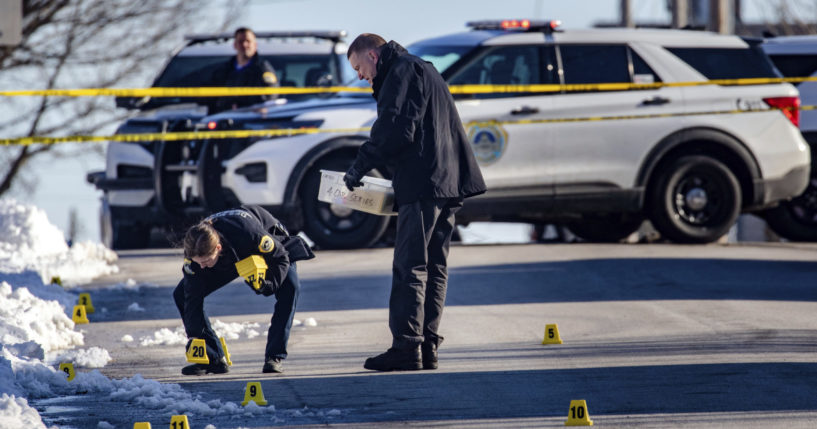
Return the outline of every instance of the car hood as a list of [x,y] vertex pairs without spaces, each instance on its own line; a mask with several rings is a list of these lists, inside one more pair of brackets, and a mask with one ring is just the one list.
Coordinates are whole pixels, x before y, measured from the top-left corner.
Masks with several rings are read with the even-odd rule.
[[230,119],[237,120],[259,118],[294,117],[307,112],[314,112],[322,110],[331,110],[335,109],[369,105],[374,106],[376,103],[373,97],[369,96],[358,96],[356,97],[336,97],[325,99],[314,99],[297,102],[291,102],[283,104],[276,104],[273,102],[269,102],[244,109],[222,112],[214,115],[207,116],[203,121],[217,121],[225,119]]

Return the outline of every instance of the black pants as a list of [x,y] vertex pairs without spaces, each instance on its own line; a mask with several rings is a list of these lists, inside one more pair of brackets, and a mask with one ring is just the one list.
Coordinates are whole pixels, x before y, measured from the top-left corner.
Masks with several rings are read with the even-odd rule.
[[[235,273],[224,273],[222,278],[214,278],[212,282],[206,283],[205,290],[198,291],[195,298],[192,302],[188,319],[184,320],[185,305],[184,279],[178,284],[173,294],[176,305],[183,319],[185,330],[188,338],[201,338],[205,340],[207,354],[211,362],[220,360],[224,355],[220,342],[207,317],[204,310],[204,298],[224,286],[234,278]],[[265,361],[274,358],[285,359],[287,355],[287,346],[300,290],[300,286],[295,263],[291,263],[289,268],[288,275],[275,295],[276,301],[273,314],[268,332],[268,337],[265,352]]]
[[455,214],[462,206],[462,198],[453,199],[427,199],[400,206],[398,211],[396,239],[394,253],[392,287],[389,308],[389,324],[393,337],[392,347],[404,349],[414,347],[425,341],[439,345],[442,339],[438,332],[446,295],[447,283],[447,259],[451,237],[455,227]]

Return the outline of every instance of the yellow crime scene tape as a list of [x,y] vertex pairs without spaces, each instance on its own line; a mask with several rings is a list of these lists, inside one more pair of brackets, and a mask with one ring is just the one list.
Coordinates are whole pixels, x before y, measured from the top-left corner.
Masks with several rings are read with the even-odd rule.
[[[35,96],[79,97],[91,96],[142,97],[217,97],[263,95],[282,95],[351,92],[360,93],[372,93],[371,88],[342,86],[324,87],[192,87],[114,88],[23,90],[0,91],[0,97]],[[452,94],[519,93],[576,92],[633,90],[646,89],[657,89],[665,87],[684,87],[714,85],[727,86],[775,84],[784,83],[797,83],[817,81],[817,77],[791,77],[787,78],[759,78],[725,79],[702,81],[642,83],[555,84],[499,85],[452,85],[448,87]]]
[[[112,88],[0,91],[0,97],[25,96],[50,96],[71,97],[94,96],[139,97],[205,97],[350,92],[364,93],[371,92],[371,88],[359,87],[332,86],[299,88],[291,87],[221,87],[120,89]],[[101,136],[79,135],[55,137],[34,136],[0,139],[0,146],[14,145],[53,144],[75,142],[104,142],[108,141],[135,142],[277,137],[322,133],[358,133],[370,131],[370,126],[357,128],[331,129],[308,128],[256,130],[240,130],[123,134]],[[453,85],[448,87],[453,94],[523,93],[614,91],[714,85],[728,86],[797,83],[817,81],[817,77],[798,77],[794,78],[761,78],[727,79],[692,82],[664,82],[644,84],[626,83],[504,85]],[[738,109],[702,112],[560,118],[473,122],[467,123],[466,127],[477,125],[507,125],[628,120],[686,116],[751,113],[772,110],[772,109]],[[800,110],[816,110],[817,105],[800,106]]]
[[[320,133],[335,134],[353,134],[371,131],[371,127],[360,127],[356,128],[326,129],[310,128],[255,130],[235,130],[157,133],[131,134],[122,134],[103,136],[80,136],[46,137],[38,136],[0,139],[0,146],[19,145],[97,142],[115,141],[120,142],[181,141],[216,139],[221,139],[278,137]],[[569,118],[524,119],[501,121],[476,121],[463,124],[467,128],[473,126],[538,124],[588,122],[618,120],[650,119],[687,116],[736,114],[766,112],[777,109],[738,109],[711,111],[632,115],[600,116]],[[801,110],[817,110],[817,105],[800,106]]]

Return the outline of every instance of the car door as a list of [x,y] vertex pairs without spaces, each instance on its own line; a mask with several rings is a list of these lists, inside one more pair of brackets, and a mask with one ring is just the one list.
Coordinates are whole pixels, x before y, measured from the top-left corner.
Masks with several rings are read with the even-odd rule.
[[[551,109],[551,95],[542,93],[494,93],[488,94],[457,95],[457,108],[489,189],[496,195],[502,189],[525,187],[537,187],[545,184],[541,164],[547,156],[544,143],[549,138],[547,128],[541,124],[518,123],[522,120],[534,120],[543,118]],[[521,85],[547,83],[555,83],[556,69],[555,55],[552,47],[544,48],[540,45],[486,46],[449,78],[449,85],[487,84],[500,85]],[[530,191],[536,194],[551,193],[549,188]]]
[[[674,129],[678,129],[685,118],[664,116],[683,112],[685,108],[680,88],[658,88],[623,91],[567,92],[552,96],[554,118],[597,118],[593,120],[568,121],[552,124],[546,150],[549,154],[546,170],[548,180],[555,184],[556,195],[605,191],[615,187],[628,188],[633,186],[640,162],[648,151]],[[649,83],[660,82],[660,78],[634,50],[625,44],[563,44],[558,45],[564,84],[618,83],[623,82]],[[639,119],[625,118],[631,116],[647,116]]]

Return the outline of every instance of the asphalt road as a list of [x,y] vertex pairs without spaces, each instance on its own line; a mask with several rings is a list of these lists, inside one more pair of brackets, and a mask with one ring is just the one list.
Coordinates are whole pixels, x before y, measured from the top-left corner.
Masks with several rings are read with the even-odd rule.
[[[177,383],[204,399],[241,402],[247,381],[261,381],[266,398],[276,407],[275,420],[268,415],[250,419],[215,416],[190,418],[193,429],[212,424],[218,428],[279,426],[404,427],[563,427],[571,400],[584,399],[596,427],[817,427],[817,245],[776,244],[689,246],[656,244],[604,245],[577,244],[461,246],[451,248],[449,293],[441,331],[446,339],[440,351],[440,370],[375,374],[362,368],[365,358],[384,351],[390,343],[386,310],[390,280],[391,249],[321,252],[315,260],[298,264],[303,288],[296,319],[314,318],[318,325],[294,327],[283,375],[261,374],[265,335],[229,344],[234,364],[229,374],[187,378],[178,372],[185,363],[181,346],[144,347],[119,341],[126,333],[136,338],[181,325],[170,295],[180,276],[181,258],[177,252],[158,249],[120,254],[120,273],[88,285],[98,311],[86,327],[86,345],[107,348],[114,360],[100,371],[112,379],[140,375],[166,383]],[[166,427],[170,418],[102,398],[86,397],[33,401],[50,423],[79,428],[94,427],[100,419],[129,429],[135,421],[150,420],[154,428]],[[257,296],[239,283],[222,289],[207,300],[208,315],[226,322],[258,322],[265,333],[274,300]],[[557,323],[562,345],[541,345],[546,324]],[[104,288],[129,279],[156,285],[133,291]],[[143,313],[124,311],[133,301],[146,309]]]

